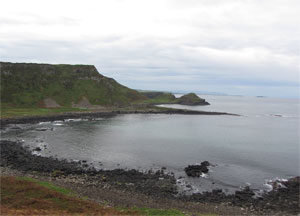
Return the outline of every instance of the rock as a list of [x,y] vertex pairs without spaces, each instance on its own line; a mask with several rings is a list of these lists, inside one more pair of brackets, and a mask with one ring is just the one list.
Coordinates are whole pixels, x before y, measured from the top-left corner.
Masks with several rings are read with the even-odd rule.
[[36,151],[40,151],[43,150],[39,147],[37,147],[33,150]]
[[178,99],[178,104],[187,105],[210,105],[209,103],[205,101],[205,99],[199,97],[194,93],[190,93],[185,95],[184,95]]
[[222,189],[214,189],[213,191],[212,189],[212,194],[222,194],[223,193]]
[[10,128],[16,130],[22,129],[22,128],[17,126],[13,126],[13,127]]
[[235,194],[236,197],[241,200],[248,200],[252,198],[253,195],[254,197],[255,193],[249,188],[251,187],[247,186],[243,189],[245,190],[240,191],[236,191]]
[[42,131],[53,130],[53,128],[37,128],[34,130],[38,131]]
[[200,165],[189,165],[184,169],[187,175],[193,177],[201,177],[199,176],[203,173],[206,173],[210,170],[207,167],[211,164],[207,161],[202,162]]
[[64,175],[64,172],[60,170],[54,170],[51,175],[54,177],[58,177]]
[[200,163],[202,164],[200,165],[206,166],[210,166],[211,165],[208,161],[204,161]]

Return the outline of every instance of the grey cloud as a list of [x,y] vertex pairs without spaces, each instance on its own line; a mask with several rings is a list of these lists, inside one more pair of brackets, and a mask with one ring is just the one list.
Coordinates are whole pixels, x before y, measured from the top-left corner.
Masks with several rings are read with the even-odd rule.
[[[204,90],[230,92],[237,91],[237,94],[250,92],[256,93],[255,86],[259,89],[273,89],[274,93],[268,91],[270,95],[283,94],[279,88],[289,89],[286,94],[291,94],[299,88],[297,76],[299,70],[294,62],[299,53],[299,30],[294,28],[294,23],[288,23],[284,26],[285,21],[269,25],[239,24],[238,22],[221,24],[212,20],[204,20],[186,19],[177,25],[188,25],[193,29],[197,30],[195,34],[189,34],[178,37],[155,37],[139,35],[108,34],[89,36],[88,32],[76,39],[71,40],[67,39],[61,40],[52,38],[44,39],[33,33],[18,35],[3,32],[0,36],[0,53],[1,61],[30,61],[54,63],[89,64],[95,64],[100,72],[134,88],[161,89],[165,90],[178,89]],[[27,14],[23,16],[31,22],[4,17],[0,18],[0,25],[15,26],[32,24],[41,26],[46,25],[78,25],[78,20],[66,17],[58,17],[49,19],[39,16]],[[175,9],[196,7],[203,4],[215,7],[215,1],[200,1],[183,1],[171,2]],[[249,58],[243,56],[243,50],[248,49],[262,49],[266,54],[253,53]],[[224,1],[217,1],[217,4],[225,4]],[[229,2],[244,2],[242,1],[225,1]]]

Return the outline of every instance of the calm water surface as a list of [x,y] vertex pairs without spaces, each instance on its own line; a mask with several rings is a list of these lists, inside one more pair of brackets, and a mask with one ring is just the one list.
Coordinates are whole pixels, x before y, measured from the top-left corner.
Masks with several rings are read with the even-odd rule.
[[[158,169],[165,166],[168,172],[174,172],[177,177],[184,176],[179,181],[182,190],[186,190],[185,184],[191,184],[193,191],[209,190],[213,188],[222,188],[229,192],[231,192],[249,183],[253,189],[262,189],[266,180],[277,178],[286,178],[299,175],[299,99],[281,99],[229,96],[212,96],[203,96],[212,105],[203,106],[162,105],[164,106],[199,110],[228,112],[243,115],[241,116],[230,116],[160,115],[145,114],[121,115],[107,119],[100,119],[93,121],[77,121],[45,123],[29,125],[23,130],[12,130],[2,134],[2,139],[23,139],[27,145],[32,147],[39,146],[48,146],[40,153],[45,156],[56,155],[60,158],[65,158],[75,160],[87,160],[94,163],[98,168],[136,168],[141,170]],[[186,176],[183,170],[185,166],[202,162],[207,160],[216,165],[205,178],[190,178]],[[34,130],[41,127],[53,127],[55,130],[39,131]]]

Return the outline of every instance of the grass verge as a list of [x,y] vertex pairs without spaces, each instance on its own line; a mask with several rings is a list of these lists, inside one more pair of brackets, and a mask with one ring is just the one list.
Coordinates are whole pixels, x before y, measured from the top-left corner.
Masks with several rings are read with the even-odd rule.
[[184,216],[186,215],[177,210],[173,209],[160,209],[144,208],[134,208],[132,209],[139,211],[141,215],[154,216]]
[[0,117],[3,118],[12,118],[17,117],[32,116],[49,115],[62,113],[71,112],[78,112],[91,111],[86,109],[72,108],[8,108],[2,107]]

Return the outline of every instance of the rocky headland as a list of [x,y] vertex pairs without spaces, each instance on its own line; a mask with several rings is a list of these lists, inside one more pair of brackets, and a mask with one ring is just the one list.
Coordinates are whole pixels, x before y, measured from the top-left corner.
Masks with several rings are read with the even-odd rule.
[[210,105],[209,103],[204,100],[206,99],[201,98],[194,93],[191,93],[184,95],[179,98],[178,97],[177,103],[183,105],[197,106],[198,105]]

